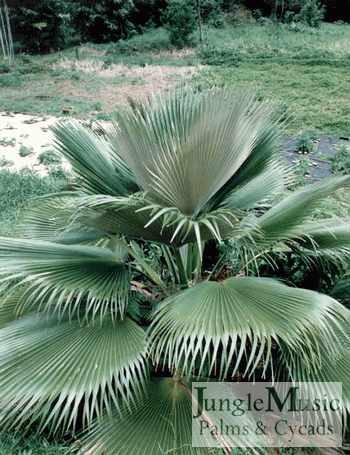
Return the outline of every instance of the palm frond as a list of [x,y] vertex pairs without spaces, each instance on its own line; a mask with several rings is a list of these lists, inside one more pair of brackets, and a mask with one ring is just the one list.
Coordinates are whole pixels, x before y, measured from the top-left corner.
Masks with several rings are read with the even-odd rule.
[[128,318],[114,322],[109,316],[100,323],[81,326],[77,318],[70,321],[66,318],[59,321],[52,318],[49,322],[43,316],[29,315],[8,325],[0,331],[0,356],[1,360],[0,393],[2,425],[20,425],[33,421],[39,421],[41,428],[49,426],[53,431],[58,431],[69,426],[73,428],[79,415],[83,414],[83,420],[88,424],[106,408],[109,412],[123,402],[129,406],[145,387],[148,380],[144,331]]
[[129,169],[120,157],[112,151],[110,143],[103,138],[98,136],[92,131],[84,127],[77,121],[72,121],[66,122],[60,122],[51,127],[54,134],[54,140],[57,148],[70,163],[74,171],[79,178],[79,184],[85,191],[91,194],[97,193],[124,196],[139,190],[134,178]]
[[[247,445],[247,436],[238,435],[233,438],[217,437],[210,435],[206,442],[209,447],[193,447],[192,438],[193,411],[192,404],[191,381],[182,379],[178,380],[166,377],[153,379],[143,398],[136,405],[132,412],[128,410],[121,415],[115,415],[114,420],[105,419],[101,422],[96,422],[91,433],[83,439],[84,444],[82,448],[83,453],[88,453],[89,449],[95,455],[118,455],[122,453],[133,455],[143,454],[152,455],[166,454],[181,455],[210,455],[213,451],[212,447],[226,447],[225,453],[230,453],[229,445],[232,438],[237,446]],[[234,425],[249,425],[253,427],[251,418],[246,415],[238,418],[233,416],[224,422]],[[216,391],[215,398],[224,397],[223,388],[218,384],[211,384]],[[255,435],[251,435],[248,442],[256,442],[260,439]],[[205,434],[200,442],[202,445],[205,438]],[[259,453],[253,449],[251,453]]]
[[[165,207],[176,207],[181,213],[191,217],[196,217],[204,206],[226,183],[241,167],[251,154],[267,124],[267,106],[255,100],[252,92],[234,96],[229,90],[214,91],[203,94],[183,89],[170,96],[164,96],[151,107],[143,109],[141,113],[123,113],[117,116],[114,131],[110,132],[110,137],[116,149],[132,171],[140,185],[155,202]],[[259,145],[256,151],[261,152]]]
[[266,170],[259,175],[245,183],[235,188],[220,204],[220,208],[234,208],[241,210],[248,210],[254,208],[258,205],[266,204],[269,199],[277,194],[282,194],[285,190],[286,186],[289,185],[291,180],[288,172],[280,163],[276,162],[270,165]]
[[322,199],[332,194],[340,188],[350,183],[350,176],[343,176],[341,177],[331,177],[324,180],[295,191],[274,206],[257,219],[256,241],[265,246],[274,242],[282,241],[295,238],[302,236],[303,230],[302,224],[311,219],[315,210],[319,205]]
[[156,308],[153,321],[150,327],[150,349],[157,363],[165,363],[168,368],[181,367],[184,372],[202,375],[206,362],[209,362],[209,373],[215,370],[220,377],[232,376],[239,370],[241,361],[245,359],[244,374],[252,374],[261,361],[266,372],[270,358],[271,343],[283,341],[292,351],[297,351],[306,368],[318,368],[321,361],[317,346],[312,350],[312,341],[317,336],[322,336],[325,345],[335,357],[339,354],[339,346],[333,342],[334,326],[350,318],[350,312],[330,297],[302,289],[294,289],[274,280],[244,277],[234,277],[222,282],[204,282],[168,297]]
[[303,249],[319,251],[326,250],[335,250],[345,248],[350,248],[350,221],[345,219],[328,219],[319,221],[303,225],[303,236],[302,236],[295,240]]
[[41,198],[34,204],[22,211],[16,224],[16,229],[15,233],[22,238],[29,238],[65,244],[75,244],[97,242],[105,237],[105,233],[97,229],[81,225],[73,221],[75,210],[71,203],[72,196],[64,195],[47,198]]
[[67,311],[71,315],[83,310],[85,317],[89,319],[102,318],[109,312],[113,318],[123,314],[128,299],[130,284],[130,276],[127,266],[120,260],[120,256],[108,249],[83,245],[61,245],[56,243],[34,240],[23,240],[7,238],[0,238],[0,252],[2,259],[0,266],[0,273],[4,281],[17,278],[19,285],[30,282],[31,286],[21,299],[21,309],[40,302],[40,307],[49,312],[57,312],[61,315]]
[[[350,332],[348,323],[343,323],[339,328],[335,327],[332,339],[333,343],[340,346],[340,356],[334,356],[332,352],[328,349],[327,344],[321,336],[316,336],[312,342],[311,350],[317,348],[320,354],[321,362],[320,368],[314,369],[310,369],[306,368],[297,352],[291,351],[283,342],[281,345],[281,359],[279,377],[280,380],[291,380],[303,383],[317,382],[326,383],[331,387],[333,383],[342,383],[342,395],[343,409],[350,413],[350,379],[349,375],[350,367]],[[330,392],[329,396],[332,396]]]
[[193,219],[181,213],[178,209],[170,207],[166,208],[151,202],[144,197],[116,198],[101,195],[88,197],[77,198],[71,203],[82,210],[76,214],[76,221],[81,224],[101,231],[111,235],[120,234],[133,238],[137,238],[158,243],[175,246],[181,246],[187,243],[194,242],[201,240],[216,239],[220,241],[224,237],[242,234],[247,231],[241,227],[240,221],[244,213],[236,209],[221,209],[201,215],[198,219]]
[[[230,197],[231,193],[246,187],[253,188],[259,187],[262,194],[261,200],[258,197],[258,202],[275,191],[277,184],[281,191],[291,177],[287,178],[286,172],[282,172],[282,165],[276,161],[276,153],[278,149],[279,141],[278,129],[276,123],[269,122],[269,113],[267,110],[264,127],[260,132],[250,154],[241,166],[207,203],[206,208],[212,210],[221,206],[228,206],[227,198]],[[274,168],[277,172],[270,172]]]

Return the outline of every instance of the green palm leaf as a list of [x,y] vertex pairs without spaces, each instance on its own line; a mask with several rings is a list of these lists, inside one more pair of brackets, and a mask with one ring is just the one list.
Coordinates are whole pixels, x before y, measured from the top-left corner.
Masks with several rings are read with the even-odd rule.
[[128,300],[130,285],[130,275],[128,269],[120,256],[108,249],[81,245],[62,245],[50,242],[4,238],[0,238],[0,252],[2,259],[0,266],[0,273],[4,280],[12,280],[19,277],[19,283],[31,282],[31,288],[23,297],[21,304],[24,308],[38,303],[49,312],[53,311],[62,314],[67,310],[70,315],[83,310],[86,318],[102,318],[109,312],[114,318],[123,313]]
[[93,194],[98,193],[123,196],[138,191],[139,188],[131,172],[120,157],[114,153],[109,142],[98,136],[92,131],[84,127],[78,121],[71,121],[69,122],[60,122],[56,124],[51,128],[55,136],[55,142],[58,149],[64,157],[68,159],[79,179],[80,186],[87,192]]
[[229,90],[214,91],[204,94],[196,94],[188,89],[176,92],[174,96],[163,97],[151,107],[145,107],[141,113],[120,114],[116,118],[116,127],[110,137],[119,153],[132,171],[140,185],[154,201],[166,207],[176,207],[181,213],[191,217],[197,216],[205,205],[229,180],[237,172],[250,156],[260,138],[260,134],[266,129],[268,115],[266,106],[256,101],[251,93],[233,96]]
[[[217,438],[213,437],[207,441],[209,447],[192,447],[192,406],[191,381],[182,380],[174,380],[174,378],[155,378],[151,383],[142,400],[139,401],[131,413],[127,410],[120,415],[115,415],[115,419],[96,423],[91,434],[85,438],[85,444],[82,449],[83,453],[90,450],[95,455],[117,455],[124,453],[131,455],[143,454],[152,455],[172,454],[177,455],[210,455],[214,446],[218,447],[225,442],[225,438]],[[241,425],[253,423],[247,415],[238,419],[232,416],[232,425]],[[247,436],[237,435],[235,439],[236,446],[244,446],[247,442]],[[220,384],[217,385],[215,398],[224,397]],[[259,437],[252,435],[251,440],[257,441]],[[258,453],[253,448],[251,453]],[[231,453],[227,449],[224,453]],[[216,384],[212,384],[213,390]]]
[[341,177],[331,177],[320,182],[307,186],[295,191],[274,206],[257,219],[256,242],[265,246],[274,242],[301,237],[303,233],[303,229],[302,224],[312,217],[311,216],[320,203],[322,199],[330,195],[340,188],[350,183],[350,176],[343,176]]
[[343,324],[340,329],[335,327],[332,342],[340,346],[340,356],[334,357],[328,349],[324,339],[319,336],[315,337],[312,348],[319,349],[321,360],[319,368],[314,368],[310,369],[306,368],[297,353],[290,350],[285,344],[281,343],[281,366],[280,379],[306,383],[313,382],[342,383],[342,388],[343,408],[350,413],[350,378],[349,374],[350,368],[350,344],[349,342],[350,332],[348,324]]
[[0,400],[2,404],[2,422],[16,425],[27,421],[40,419],[41,428],[49,425],[54,431],[69,426],[74,426],[79,415],[89,424],[95,415],[100,415],[103,409],[112,410],[121,400],[128,404],[132,398],[132,394],[138,395],[145,386],[147,379],[147,368],[145,360],[145,333],[129,317],[114,323],[110,317],[104,319],[101,324],[93,324],[81,326],[77,318],[70,321],[66,318],[59,321],[52,318],[49,322],[44,318],[37,315],[29,315],[8,325],[0,331],[0,351],[1,365],[0,388]]
[[165,363],[169,369],[180,366],[188,374],[196,367],[196,374],[201,375],[204,370],[206,361],[210,362],[208,374],[216,368],[222,378],[229,373],[232,377],[240,366],[242,359],[246,362],[244,374],[252,374],[260,361],[264,364],[264,372],[268,366],[272,340],[284,342],[292,351],[297,351],[301,360],[307,368],[315,368],[321,360],[317,345],[313,348],[314,337],[322,337],[326,346],[334,356],[339,356],[339,347],[333,340],[334,327],[341,322],[350,318],[350,312],[332,298],[311,291],[290,288],[274,280],[245,277],[234,277],[222,282],[204,282],[169,297],[157,306],[150,330],[150,348],[157,363]]
[[327,250],[348,249],[350,246],[350,224],[349,220],[343,219],[342,220],[336,219],[331,219],[327,220],[320,220],[317,222],[306,224],[303,228],[304,235],[295,241],[305,249],[321,251],[319,250]]
[[246,226],[239,223],[244,213],[236,209],[221,209],[202,215],[196,219],[192,219],[182,214],[175,208],[165,208],[153,203],[142,197],[135,197],[127,199],[116,198],[105,196],[76,198],[74,202],[75,206],[82,209],[81,214],[77,215],[77,220],[83,225],[94,228],[109,234],[119,234],[174,246],[181,246],[187,243],[212,239],[220,240],[230,235],[242,235],[247,232]]
[[99,241],[105,237],[105,232],[82,225],[74,221],[75,210],[72,206],[71,202],[72,196],[64,195],[57,196],[49,198],[45,197],[40,199],[34,204],[21,213],[16,226],[16,233],[23,238],[30,238],[66,244],[70,244],[89,243]]

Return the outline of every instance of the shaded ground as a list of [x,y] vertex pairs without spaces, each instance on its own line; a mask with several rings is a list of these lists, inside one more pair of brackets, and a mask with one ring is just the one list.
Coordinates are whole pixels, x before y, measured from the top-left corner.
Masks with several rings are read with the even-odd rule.
[[282,141],[281,152],[283,159],[292,165],[297,165],[301,157],[306,156],[309,161],[309,173],[306,177],[310,183],[323,179],[331,174],[332,159],[335,153],[336,145],[343,140],[350,145],[349,138],[340,138],[332,139],[324,135],[320,135],[318,140],[315,144],[315,151],[306,154],[301,154],[296,151],[296,144],[300,136],[294,136],[283,136]]

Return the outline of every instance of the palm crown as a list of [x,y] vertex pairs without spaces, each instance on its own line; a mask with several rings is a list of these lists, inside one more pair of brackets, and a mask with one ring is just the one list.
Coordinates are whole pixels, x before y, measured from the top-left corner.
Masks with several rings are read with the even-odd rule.
[[[350,242],[350,228],[347,220],[324,220],[321,226],[309,217],[322,199],[350,182],[350,176],[333,177],[277,198],[289,183],[290,174],[276,158],[278,132],[269,107],[248,93],[236,95],[228,90],[213,90],[197,93],[184,88],[171,95],[165,95],[139,108],[117,114],[112,125],[100,135],[76,122],[62,122],[53,127],[57,146],[71,164],[76,176],[73,187],[65,192],[44,197],[23,214],[19,226],[20,238],[0,238],[3,299],[0,306],[1,344],[0,398],[4,424],[17,426],[39,421],[39,429],[47,427],[54,431],[75,427],[79,420],[90,429],[83,448],[97,454],[159,454],[175,448],[177,453],[190,453],[191,404],[190,381],[203,376],[231,380],[238,373],[251,378],[258,370],[261,377],[279,377],[273,366],[277,363],[291,380],[343,382],[344,406],[350,408],[349,311],[334,299],[311,291],[289,287],[276,280],[243,275],[245,265],[273,249],[298,251],[312,256],[345,250]],[[211,242],[219,244],[225,240],[230,242],[234,265],[229,276],[221,280],[216,271],[223,265],[224,254],[203,271],[203,255]],[[207,453],[206,449],[198,448],[193,453]],[[277,342],[279,353],[271,355]]]

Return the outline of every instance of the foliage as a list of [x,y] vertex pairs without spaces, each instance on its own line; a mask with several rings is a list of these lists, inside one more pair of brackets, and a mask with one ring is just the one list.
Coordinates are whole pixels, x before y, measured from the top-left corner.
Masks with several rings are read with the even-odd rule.
[[22,145],[19,150],[19,154],[21,157],[25,157],[31,155],[33,152],[33,147],[27,147],[23,145]]
[[67,3],[63,0],[43,0],[39,2],[34,0],[24,1],[19,0],[10,10],[13,26],[13,33],[14,39],[20,43],[22,47],[22,51],[33,53],[42,53],[51,52],[65,47],[65,39],[69,17],[67,10]]
[[6,431],[1,434],[0,439],[0,450],[2,455],[68,455],[72,441],[68,439],[69,438],[60,440],[46,437],[43,435],[39,436],[33,431],[31,435],[22,436],[10,431]]
[[341,142],[341,143],[337,145],[335,153],[332,159],[332,168],[331,166],[332,171],[338,172],[341,171],[345,171],[349,172],[350,168],[350,149],[349,145],[344,142]]
[[165,26],[169,30],[170,42],[175,46],[181,48],[192,44],[192,40],[191,38],[196,26],[196,10],[193,4],[184,0],[169,0],[163,18]]
[[324,12],[325,8],[321,6],[317,0],[308,0],[308,2],[304,5],[299,14],[298,18],[301,22],[306,24],[312,27],[319,27],[324,17]]
[[295,147],[297,152],[301,152],[305,154],[313,152],[315,149],[315,142],[318,138],[318,134],[317,130],[310,128],[304,131],[300,136],[297,142]]
[[294,172],[296,175],[298,179],[298,184],[301,185],[307,184],[305,177],[309,174],[310,170],[310,162],[309,158],[303,156],[299,159],[297,164],[293,167]]
[[301,136],[297,142],[296,145],[296,150],[301,152],[305,154],[308,153],[310,153],[315,150],[315,146],[313,142],[310,138]]
[[13,73],[0,74],[0,87],[19,88],[20,88],[22,84],[22,80],[21,75],[17,72],[11,72]]
[[72,13],[72,21],[75,27],[80,33],[82,40],[100,43],[112,41],[115,42],[121,39],[127,39],[138,33],[140,33],[147,24],[153,23],[159,25],[159,17],[164,7],[164,2],[157,0],[111,0],[107,2],[102,2],[81,0],[74,7]]
[[47,150],[43,152],[41,152],[38,156],[38,163],[46,165],[59,164],[63,161],[62,160],[61,156],[53,150]]
[[240,55],[240,53],[232,49],[222,46],[220,47],[216,45],[208,45],[199,47],[197,51],[197,55],[200,59],[201,63],[205,65],[222,66],[233,67],[237,67],[242,58]]
[[[80,427],[91,430],[82,438],[82,451],[97,455],[178,453],[187,455],[191,425],[191,381],[201,376],[215,380],[233,379],[240,372],[248,379],[272,379],[272,364],[279,363],[292,380],[323,382],[330,378],[343,383],[343,408],[350,410],[349,356],[349,310],[327,295],[288,286],[275,279],[254,276],[252,265],[275,252],[320,259],[329,255],[340,257],[350,246],[350,219],[313,219],[313,214],[323,199],[350,183],[350,176],[331,177],[293,192],[287,191],[292,176],[278,159],[278,133],[272,109],[250,92],[234,93],[230,89],[196,91],[184,88],[115,113],[114,122],[101,135],[75,121],[59,123],[53,127],[56,145],[71,164],[76,178],[69,191],[42,197],[22,214],[18,223],[18,238],[0,238],[2,297],[0,308],[0,352],[2,359],[0,382],[1,419],[3,428],[20,428],[37,421],[39,431],[47,427],[53,434]],[[209,450],[196,448],[196,453],[206,455]],[[203,261],[209,246],[213,251]],[[230,263],[225,262],[229,248]]]

